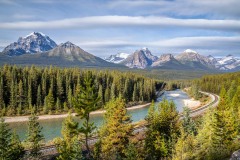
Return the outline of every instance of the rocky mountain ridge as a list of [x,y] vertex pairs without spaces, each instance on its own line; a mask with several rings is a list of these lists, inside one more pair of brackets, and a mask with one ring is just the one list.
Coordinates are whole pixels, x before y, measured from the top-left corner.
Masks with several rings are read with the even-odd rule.
[[[131,54],[126,58],[121,58],[121,62],[120,63],[130,68],[139,68],[141,69],[154,67],[163,68],[174,68],[179,69],[179,67],[182,68],[198,69],[209,70],[207,69],[226,71],[232,71],[239,70],[240,68],[240,59],[237,58],[231,55],[227,55],[226,57],[218,58],[216,58],[210,55],[208,56],[204,56],[193,50],[189,49],[186,50],[179,54],[174,56],[173,54],[164,54],[159,57],[152,55],[151,51],[147,48],[143,48],[139,50],[138,50]],[[112,61],[108,62],[116,63],[112,58]],[[114,57],[114,54],[109,57]],[[108,58],[104,60],[108,61]]]
[[5,48],[2,53],[9,56],[19,56],[25,54],[30,54],[41,53],[52,49],[56,47],[57,45],[54,41],[44,34],[39,32],[32,32],[32,33],[24,37],[19,37],[19,40],[18,38],[17,42],[12,43]]
[[[206,57],[193,50],[188,49],[181,53],[177,55],[169,54],[164,54],[158,57],[153,55],[149,49],[145,47],[141,49],[137,50],[131,54],[125,53],[120,53],[116,54],[104,59],[104,60],[89,53],[85,51],[79,47],[68,41],[68,42],[58,45],[51,39],[46,35],[40,32],[34,32],[24,37],[20,37],[16,42],[12,43],[5,48],[0,55],[0,64],[33,64],[50,65],[52,64],[60,66],[64,65],[65,66],[85,66],[83,65],[92,66],[110,66],[121,67],[125,66],[131,68],[137,68],[141,69],[150,68],[160,68],[183,69],[190,69],[230,71],[235,71],[240,70],[240,59],[230,55],[220,58],[216,58],[210,55]],[[115,63],[120,65],[113,64]]]

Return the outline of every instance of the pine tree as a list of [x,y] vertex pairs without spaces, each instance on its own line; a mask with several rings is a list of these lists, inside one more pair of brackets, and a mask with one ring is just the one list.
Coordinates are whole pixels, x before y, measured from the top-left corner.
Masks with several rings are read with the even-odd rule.
[[0,159],[2,160],[9,159],[10,153],[9,154],[10,148],[10,144],[9,146],[11,139],[10,141],[11,135],[10,129],[8,129],[8,125],[5,123],[3,118],[1,118],[0,121]]
[[134,88],[133,93],[132,101],[136,102],[137,101],[138,101],[137,93],[137,89],[136,84],[134,84]]
[[106,103],[107,102],[110,100],[110,89],[107,87],[105,91],[104,98]]
[[28,127],[27,140],[27,141],[29,144],[31,150],[29,156],[32,158],[34,158],[38,159],[41,155],[40,151],[39,153],[41,147],[41,143],[44,139],[44,138],[41,132],[42,130],[42,128],[37,120],[38,120],[38,117],[33,114],[29,117]]
[[106,112],[104,116],[106,124],[104,124],[103,128],[102,128],[100,133],[101,141],[101,155],[104,160],[108,157],[112,157],[113,159],[122,158],[126,157],[126,148],[128,147],[132,133],[132,129],[131,120],[129,116],[127,114],[127,110],[126,110],[124,101],[121,97],[114,100],[112,100],[106,104]]
[[101,108],[103,108],[104,101],[103,98],[103,92],[102,85],[99,85],[98,95],[99,99],[98,106]]
[[173,160],[187,160],[201,158],[199,157],[194,157],[195,155],[195,147],[196,143],[194,135],[190,134],[186,134],[184,130],[182,128],[181,132],[181,136],[178,139],[177,144],[176,142],[173,158]]
[[24,98],[23,84],[21,80],[20,81],[18,87],[18,97],[17,95],[18,99],[18,115],[21,115],[22,114],[22,110],[24,105],[24,101],[25,97]]
[[145,142],[145,147],[144,145],[147,155],[146,159],[160,159],[166,157],[171,157],[173,149],[177,140],[177,138],[179,134],[179,130],[178,113],[175,106],[173,102],[168,102],[167,100],[163,100],[162,103],[161,101],[155,110],[154,107],[150,107],[150,110],[146,119],[148,123],[149,124],[147,128]]
[[28,107],[30,111],[32,107],[32,83],[30,77],[28,80],[28,93],[27,95]]
[[138,154],[138,151],[136,147],[133,143],[129,143],[129,145],[128,145],[126,150],[125,153],[126,158],[123,159],[125,160],[139,160],[140,158]]
[[184,107],[183,115],[182,124],[183,129],[185,134],[187,135],[192,134],[196,135],[196,125],[190,116],[190,111],[191,111],[188,107]]
[[15,113],[17,106],[17,101],[16,96],[17,98],[16,94],[17,94],[16,90],[16,86],[14,80],[12,80],[11,85],[11,89],[10,96],[11,94],[10,99],[10,106],[11,110],[12,110],[10,114],[15,114]]
[[223,110],[227,107],[230,107],[228,106],[227,105],[227,95],[226,90],[223,86],[220,92],[220,100],[218,108],[219,110]]
[[205,116],[204,117],[202,129],[201,127],[197,136],[197,142],[196,157],[200,158],[200,159],[204,158],[209,159],[223,159],[227,157],[228,156],[226,143],[224,141],[226,140],[224,130],[226,129],[224,124],[224,120],[221,113],[219,111],[213,110],[209,110]]
[[63,138],[59,139],[55,144],[56,144],[59,155],[58,160],[63,160],[67,159],[72,160],[81,160],[82,158],[81,144],[79,142],[77,138],[78,132],[78,123],[74,121],[70,113],[67,118],[64,120],[62,130],[62,134]]
[[55,103],[53,95],[53,91],[50,87],[49,92],[47,98],[47,105],[49,110],[52,111],[54,109]]
[[39,84],[37,92],[37,106],[39,109],[42,105],[42,98],[41,94],[42,96],[41,91],[41,87]]
[[69,87],[67,98],[67,103],[68,101],[69,108],[72,108],[72,89]]
[[0,77],[1,75],[0,80],[0,110],[2,110],[3,109],[5,105],[4,98],[4,91],[3,82],[3,78],[1,74]]
[[116,89],[114,81],[111,86],[111,96],[110,94],[111,99],[115,99],[116,97]]
[[57,98],[56,107],[56,113],[60,113],[62,109],[61,103],[59,99],[60,98]]
[[22,159],[22,156],[23,158],[25,151],[24,153],[24,148],[21,143],[21,141],[20,141],[18,136],[15,131],[14,131],[11,137],[10,146],[11,146],[10,151],[10,159],[18,160]]
[[84,85],[81,89],[81,92],[76,95],[77,96],[73,98],[73,105],[78,115],[82,119],[84,119],[83,126],[80,127],[80,132],[84,134],[85,136],[85,143],[87,151],[87,157],[90,158],[91,156],[90,149],[88,144],[88,140],[91,135],[91,134],[96,127],[95,128],[94,123],[90,123],[90,112],[91,112],[97,109],[97,104],[99,100],[98,96],[94,86],[91,72],[88,72],[84,80]]

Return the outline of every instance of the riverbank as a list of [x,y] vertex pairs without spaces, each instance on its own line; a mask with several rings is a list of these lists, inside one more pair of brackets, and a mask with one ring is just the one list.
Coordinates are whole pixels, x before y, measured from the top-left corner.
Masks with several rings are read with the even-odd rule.
[[186,92],[191,99],[185,99],[183,100],[185,105],[186,106],[191,109],[191,110],[196,109],[207,104],[211,99],[210,97],[204,94],[202,94],[202,97],[198,100],[194,99],[189,93],[188,90],[189,92],[190,87],[186,88],[184,88],[183,91]]
[[193,99],[184,99],[183,101],[185,106],[191,109],[191,110],[197,108],[201,106],[201,102],[198,100],[196,100],[192,98]]
[[[28,117],[30,116],[17,116],[15,117],[2,117],[4,118],[6,123],[20,122],[24,122],[28,121]],[[39,118],[39,120],[45,120],[52,119],[65,118],[69,115],[67,114],[61,114],[57,115],[42,115],[38,116]],[[127,110],[133,110],[146,107],[150,105],[152,103],[146,103],[148,104],[138,105],[127,108]],[[103,110],[96,110],[98,111],[94,111],[90,113],[90,115],[101,114],[105,113],[107,111]],[[75,114],[77,113],[72,113],[73,116],[77,115]]]

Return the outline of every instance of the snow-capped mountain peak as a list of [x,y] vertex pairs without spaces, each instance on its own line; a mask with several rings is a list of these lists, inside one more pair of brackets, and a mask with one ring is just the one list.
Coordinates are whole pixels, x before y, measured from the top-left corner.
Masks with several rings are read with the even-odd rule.
[[32,36],[36,36],[40,35],[44,37],[46,37],[46,35],[41,32],[33,32],[29,34],[22,38],[26,38]]
[[189,49],[188,49],[183,52],[188,53],[193,53],[198,54],[196,51]]
[[57,45],[55,42],[46,35],[40,32],[33,32],[28,35],[24,37],[20,37],[17,42],[12,43],[6,47],[3,51],[3,52],[5,55],[14,56],[18,56],[24,54],[31,54],[44,52],[52,49],[56,47]]
[[121,52],[122,53],[119,53],[115,55],[111,55],[107,58],[105,58],[103,59],[109,62],[115,63],[119,63],[126,59],[130,54]]

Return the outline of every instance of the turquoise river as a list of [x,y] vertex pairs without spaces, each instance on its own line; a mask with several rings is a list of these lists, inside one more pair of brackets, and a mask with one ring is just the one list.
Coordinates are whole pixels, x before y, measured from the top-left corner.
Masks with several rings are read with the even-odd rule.
[[[61,129],[64,118],[57,118],[59,119],[55,119],[41,120],[39,121],[42,127],[43,127],[42,132],[46,141],[53,139],[53,138],[61,136]],[[173,100],[173,101],[176,105],[178,111],[180,112],[183,110],[184,104],[183,100],[186,99],[190,99],[186,93],[181,90],[177,90],[173,91],[166,91],[162,96],[158,98],[156,104],[158,103],[164,98],[168,100]],[[16,131],[22,141],[26,138],[27,130],[27,122],[15,122],[13,123],[9,123],[10,128]],[[130,115],[133,122],[136,122],[144,119],[147,114],[149,106],[145,106],[147,107],[130,110],[128,112],[129,116]],[[93,114],[95,115],[91,115],[91,121],[95,123],[95,125],[99,127],[103,124],[103,114]],[[80,123],[81,126],[82,121],[78,120],[78,118],[74,118]]]

